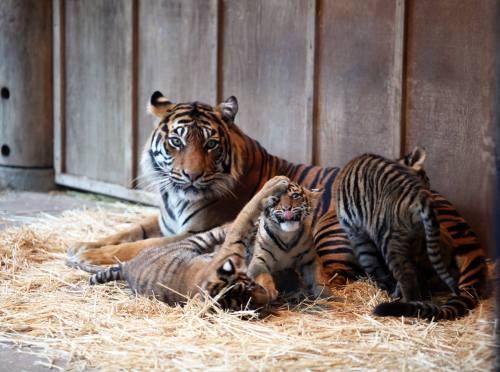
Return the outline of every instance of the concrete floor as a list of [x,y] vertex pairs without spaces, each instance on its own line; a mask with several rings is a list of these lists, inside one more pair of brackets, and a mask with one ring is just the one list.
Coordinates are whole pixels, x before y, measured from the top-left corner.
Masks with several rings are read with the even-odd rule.
[[[86,207],[106,206],[105,202],[113,199],[75,192],[56,192],[44,193],[20,191],[0,191],[0,230],[8,226],[19,225],[37,217],[41,212],[53,215],[59,214],[66,210],[81,208]],[[46,361],[30,354],[18,351],[11,345],[0,344],[0,372],[6,371],[10,372],[19,371],[52,371],[57,369],[45,367],[39,363],[46,364]],[[64,367],[64,360],[56,364],[60,367]]]

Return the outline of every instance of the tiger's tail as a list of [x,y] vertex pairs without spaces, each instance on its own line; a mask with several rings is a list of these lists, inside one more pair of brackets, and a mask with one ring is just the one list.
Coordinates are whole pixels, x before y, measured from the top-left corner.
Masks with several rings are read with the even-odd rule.
[[433,208],[431,195],[429,191],[426,190],[419,193],[420,205],[421,206],[419,211],[422,222],[424,226],[426,240],[427,254],[430,261],[433,267],[439,276],[456,296],[460,295],[456,281],[450,273],[443,260],[440,243],[440,225],[436,214]]

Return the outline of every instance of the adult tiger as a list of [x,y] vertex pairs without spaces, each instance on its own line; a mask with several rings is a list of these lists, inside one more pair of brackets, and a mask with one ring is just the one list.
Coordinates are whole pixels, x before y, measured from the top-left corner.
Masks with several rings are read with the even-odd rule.
[[[336,219],[332,193],[333,183],[339,168],[294,164],[269,154],[257,141],[244,134],[234,122],[238,107],[236,97],[231,97],[215,107],[198,102],[176,104],[169,101],[159,92],[155,92],[150,99],[149,111],[160,119],[144,149],[141,163],[145,176],[154,187],[163,200],[159,219],[152,218],[125,231],[92,243],[80,243],[69,251],[70,260],[77,264],[111,264],[117,261],[127,261],[145,249],[159,247],[209,229],[232,220],[257,191],[271,178],[277,175],[284,175],[303,186],[312,189],[317,188],[325,190],[315,213],[314,240],[324,273],[338,283],[343,283],[347,277],[354,277],[363,272],[356,262],[348,241]],[[484,257],[480,246],[474,240],[472,249],[468,242],[470,228],[463,219],[447,227],[458,246],[464,245],[467,251],[479,252],[479,257]],[[443,205],[445,212],[449,216],[449,205]],[[478,265],[484,266],[483,259]]]

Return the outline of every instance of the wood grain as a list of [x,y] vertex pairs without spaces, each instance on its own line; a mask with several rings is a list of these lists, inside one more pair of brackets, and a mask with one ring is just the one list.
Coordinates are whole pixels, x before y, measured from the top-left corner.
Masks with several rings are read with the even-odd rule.
[[277,0],[260,0],[256,1],[224,1],[223,6],[223,24],[222,67],[222,97],[234,95],[239,99],[240,109],[236,122],[247,134],[258,140],[272,153],[296,162],[312,162],[312,117],[311,110],[312,100],[311,93],[313,76],[311,72],[310,49],[315,44],[308,33],[314,31],[309,22],[314,22],[315,2],[305,0],[289,2]]
[[494,140],[495,78],[494,72],[495,54],[495,11],[498,1],[492,0],[476,1],[472,0],[435,2],[431,0],[409,1],[407,94],[406,113],[406,149],[410,150],[415,145],[425,146],[428,154],[427,167],[432,185],[452,201],[481,236],[486,245],[491,245],[490,229],[493,213]]
[[0,146],[8,146],[10,150],[9,156],[0,155],[0,165],[28,167],[52,167],[53,161],[52,132],[52,4],[50,0],[1,0],[0,5],[0,87],[3,93],[0,99]]
[[86,176],[96,180],[110,182],[130,187],[132,150],[131,136],[132,126],[132,101],[131,93],[132,83],[132,2],[124,0],[96,0],[76,1],[65,1],[65,115],[66,171],[71,174]]
[[403,3],[392,0],[372,0],[362,1],[340,0],[338,1],[321,1],[319,21],[318,60],[318,138],[315,157],[320,165],[343,165],[352,158],[366,152],[374,152],[391,157],[399,155],[400,142],[399,133],[400,119],[398,113],[401,107],[401,67],[403,55],[401,44],[402,30],[402,12],[398,9]]
[[217,0],[170,0],[152,1],[142,0],[139,4],[139,42],[138,51],[139,65],[138,80],[138,145],[136,150],[139,158],[143,147],[157,120],[146,112],[146,104],[155,90],[160,90],[166,97],[175,102],[200,101],[215,105],[217,81]]

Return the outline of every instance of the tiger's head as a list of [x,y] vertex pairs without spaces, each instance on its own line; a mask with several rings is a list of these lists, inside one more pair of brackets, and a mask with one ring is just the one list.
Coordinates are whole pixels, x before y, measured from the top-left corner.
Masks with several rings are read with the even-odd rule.
[[147,182],[159,188],[162,193],[175,193],[180,198],[192,200],[207,199],[224,196],[232,193],[232,189],[239,175],[234,163],[234,155],[231,150],[231,141],[230,134],[238,107],[237,98],[231,97],[215,107],[198,102],[181,103],[177,104],[170,101],[157,91],[152,95],[147,109],[160,120],[152,134],[150,140],[146,145],[143,153],[142,166]]
[[288,232],[297,231],[311,214],[322,194],[322,193],[316,190],[309,190],[292,181],[287,190],[283,193],[267,198],[264,203],[264,216],[266,220],[283,231]]

